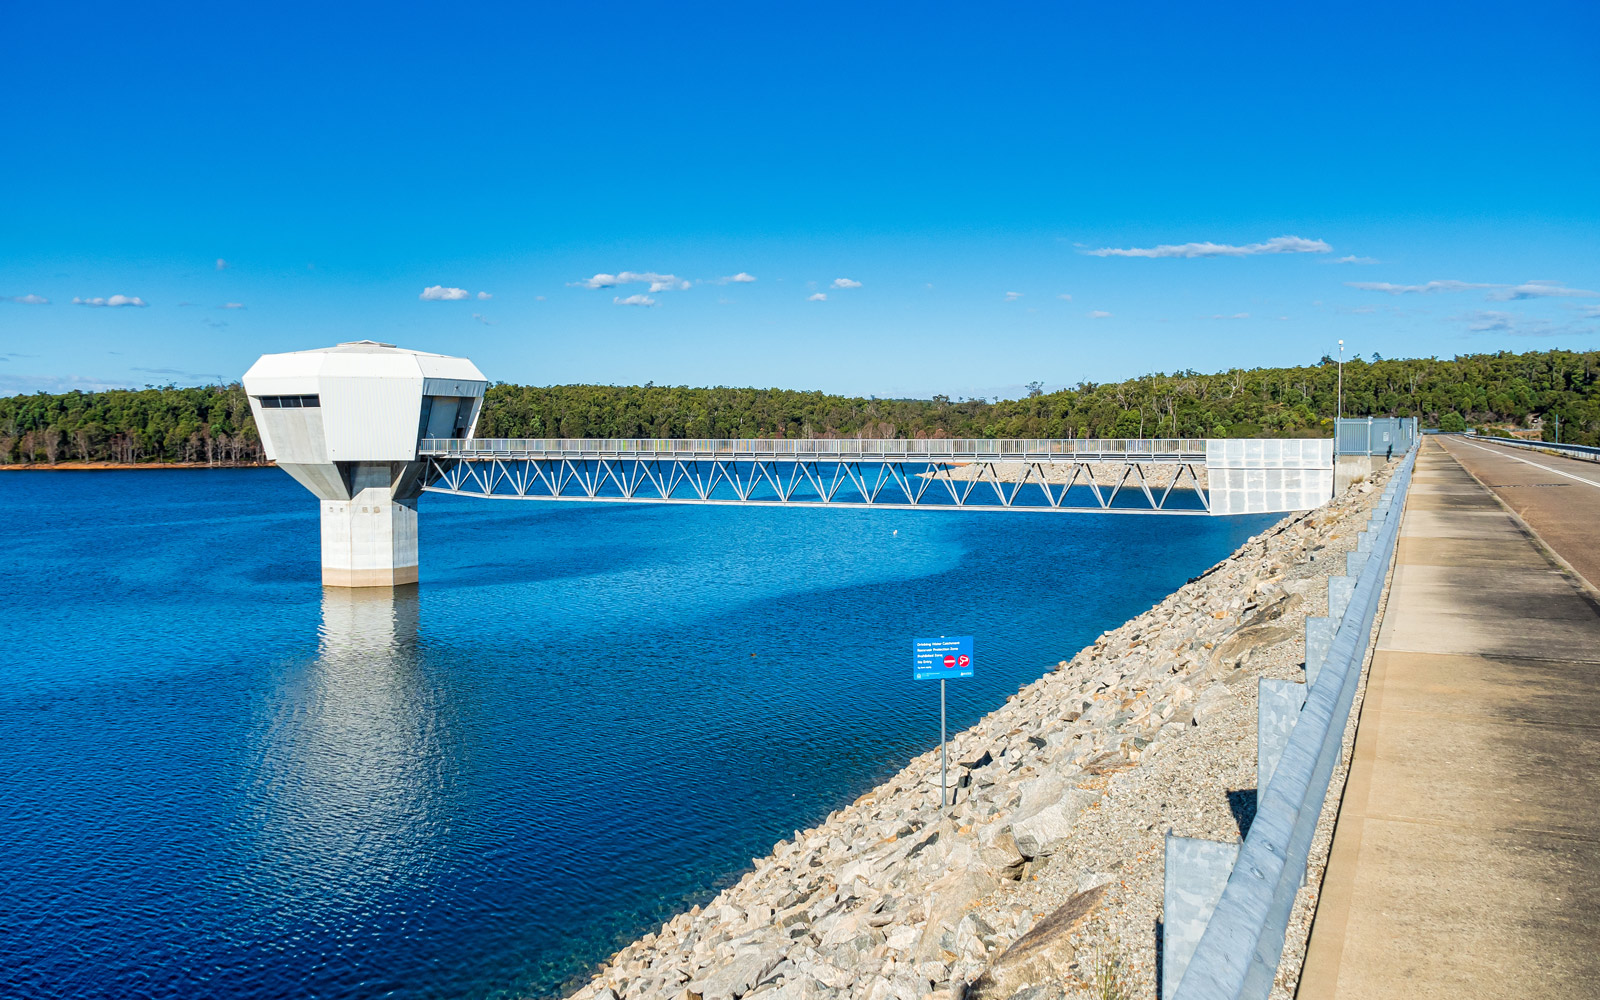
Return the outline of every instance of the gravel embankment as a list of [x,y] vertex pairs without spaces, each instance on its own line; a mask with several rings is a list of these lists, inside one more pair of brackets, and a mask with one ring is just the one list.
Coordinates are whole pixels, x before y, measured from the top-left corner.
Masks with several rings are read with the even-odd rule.
[[[1238,839],[1254,812],[1256,681],[1262,677],[1302,679],[1304,617],[1326,613],[1326,575],[1343,572],[1344,554],[1354,548],[1357,520],[1375,501],[1387,470],[1317,511],[1289,516],[1147,612],[1104,635],[950,741],[952,780],[960,780],[954,805],[940,814],[938,749],[915,758],[896,777],[772,849],[734,886],[618,952],[574,998],[860,998],[871,1000],[1088,996],[1097,976],[1113,976],[1131,997],[1155,997],[1165,833],[1221,840]],[[1291,931],[1277,993],[1290,996],[1327,846],[1328,811]]]

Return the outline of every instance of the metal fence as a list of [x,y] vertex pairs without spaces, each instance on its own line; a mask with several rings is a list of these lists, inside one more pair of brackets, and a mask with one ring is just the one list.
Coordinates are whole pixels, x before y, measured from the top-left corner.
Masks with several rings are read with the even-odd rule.
[[1067,461],[1204,462],[1206,451],[1205,439],[422,439],[419,452],[425,456],[459,458],[513,458],[692,457],[738,459],[805,457],[868,459],[882,461],[908,460],[1003,461]]
[[1516,447],[1526,450],[1543,452],[1581,460],[1600,462],[1600,447],[1567,444],[1511,438],[1480,436],[1474,435],[1471,439]]
[[[1307,683],[1288,695],[1263,680],[1258,727],[1258,769],[1257,812],[1242,843],[1228,844],[1167,836],[1162,995],[1167,1000],[1264,1000],[1272,990],[1296,894],[1304,881],[1310,846],[1336,766],[1399,529],[1401,510],[1416,456],[1411,449],[1379,499],[1368,530],[1358,535],[1357,550],[1347,556],[1346,576],[1329,578],[1330,618],[1307,620]],[[1279,743],[1271,735],[1288,729],[1287,738]]]
[[1378,455],[1390,453],[1403,456],[1418,440],[1418,422],[1416,418],[1343,418],[1336,422],[1335,453],[1341,455]]

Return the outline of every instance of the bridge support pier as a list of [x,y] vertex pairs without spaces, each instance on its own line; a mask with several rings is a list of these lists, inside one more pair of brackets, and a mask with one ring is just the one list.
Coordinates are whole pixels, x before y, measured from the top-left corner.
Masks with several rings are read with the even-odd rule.
[[320,500],[321,527],[322,582],[324,586],[354,588],[399,586],[418,582],[418,537],[416,499],[394,500],[387,487],[363,489],[350,500]]

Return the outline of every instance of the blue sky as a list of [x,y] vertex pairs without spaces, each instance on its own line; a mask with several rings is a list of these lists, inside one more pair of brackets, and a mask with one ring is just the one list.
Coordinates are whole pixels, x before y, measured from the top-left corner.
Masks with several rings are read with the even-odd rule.
[[1274,5],[560,5],[85,5],[8,4],[0,83],[9,110],[0,155],[0,392],[234,379],[260,354],[368,337],[473,358],[490,378],[508,381],[762,385],[881,395],[1016,395],[1032,379],[1054,386],[1164,371],[1313,362],[1343,337],[1351,351],[1400,357],[1600,345],[1599,8],[1593,4]]

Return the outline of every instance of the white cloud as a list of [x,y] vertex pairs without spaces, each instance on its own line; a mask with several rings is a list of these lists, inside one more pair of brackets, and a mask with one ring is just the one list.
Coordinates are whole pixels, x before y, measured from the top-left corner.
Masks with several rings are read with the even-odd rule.
[[30,305],[41,305],[49,303],[49,299],[32,293],[8,298],[0,301],[7,301],[19,304]]
[[1478,310],[1466,318],[1468,331],[1476,333],[1499,332],[1509,332],[1513,331],[1514,317],[1510,314],[1502,311],[1484,310]]
[[1072,301],[1072,295],[1068,293],[1063,293],[1058,295],[1057,294],[1057,298],[1063,301]]
[[674,275],[655,272],[641,272],[623,271],[616,274],[598,273],[588,279],[569,284],[574,287],[582,287],[592,289],[599,289],[637,283],[647,283],[649,292],[657,292],[688,289],[691,283]]
[[485,325],[491,326],[496,325],[493,321],[478,313],[472,313],[472,318]]
[[1414,294],[1468,290],[1497,287],[1491,284],[1475,283],[1452,280],[1434,280],[1422,284],[1412,285],[1403,285],[1384,282],[1345,282],[1346,286],[1361,290],[1384,292],[1391,295]]
[[217,258],[215,264],[215,270],[220,271],[225,270],[229,267],[229,263],[224,258]]
[[837,278],[832,282],[831,287],[835,289],[852,289],[862,287],[862,282],[847,278]]
[[1089,318],[1094,319],[1112,317],[1112,312],[1101,310],[1092,310],[1087,314]]
[[1519,337],[1592,337],[1596,332],[1594,327],[1584,322],[1570,323],[1556,323],[1540,318],[1532,318],[1496,310],[1477,310],[1469,314],[1452,318],[1465,322],[1467,331],[1473,334],[1494,334]]
[[128,296],[118,294],[108,297],[99,297],[87,298],[74,297],[73,304],[95,307],[145,307],[149,304],[137,296]]
[[536,301],[546,301],[546,297],[542,295],[536,296]]
[[818,292],[809,296],[806,301],[810,301],[817,302],[826,301],[827,297],[826,293]]
[[1516,285],[1500,283],[1477,283],[1454,280],[1434,280],[1422,284],[1406,285],[1383,282],[1346,282],[1346,286],[1362,290],[1382,292],[1393,295],[1489,289],[1488,301],[1513,301],[1543,298],[1600,297],[1600,292],[1566,287],[1556,280],[1532,280]]
[[469,293],[466,289],[436,285],[425,288],[418,298],[425,301],[456,301],[468,299]]
[[1023,297],[1023,293],[1012,291],[1005,292],[1005,301],[1010,302],[1016,301]]
[[1186,258],[1294,253],[1328,253],[1332,247],[1324,241],[1306,239],[1296,236],[1280,236],[1261,243],[1233,245],[1204,242],[1194,242],[1176,245],[1161,245],[1150,248],[1131,248],[1127,249],[1107,248],[1085,251],[1088,255],[1104,257]]
[[756,281],[756,277],[745,272],[739,272],[739,273],[714,279],[711,283],[719,285],[726,285],[732,283],[752,283]]
[[1334,261],[1341,264],[1358,264],[1362,265],[1375,264],[1380,263],[1377,259],[1369,257],[1351,255],[1347,255]]
[[485,291],[479,291],[476,296],[477,300],[484,301],[492,299],[492,294]]
[[636,294],[625,297],[614,296],[613,301],[615,305],[632,306],[642,306],[647,307],[654,306],[657,302],[657,300],[647,295],[641,294]]
[[1216,320],[1222,320],[1233,319],[1238,320],[1250,318],[1250,314],[1246,312],[1242,312],[1229,315],[1217,314],[1211,316],[1210,318]]
[[242,303],[233,302],[229,302],[220,307],[221,308],[231,310],[242,310],[246,308]]
[[1600,297],[1600,292],[1565,287],[1560,282],[1547,280],[1532,280],[1519,285],[1507,287],[1490,294],[1489,299],[1499,301],[1508,301],[1550,297]]

